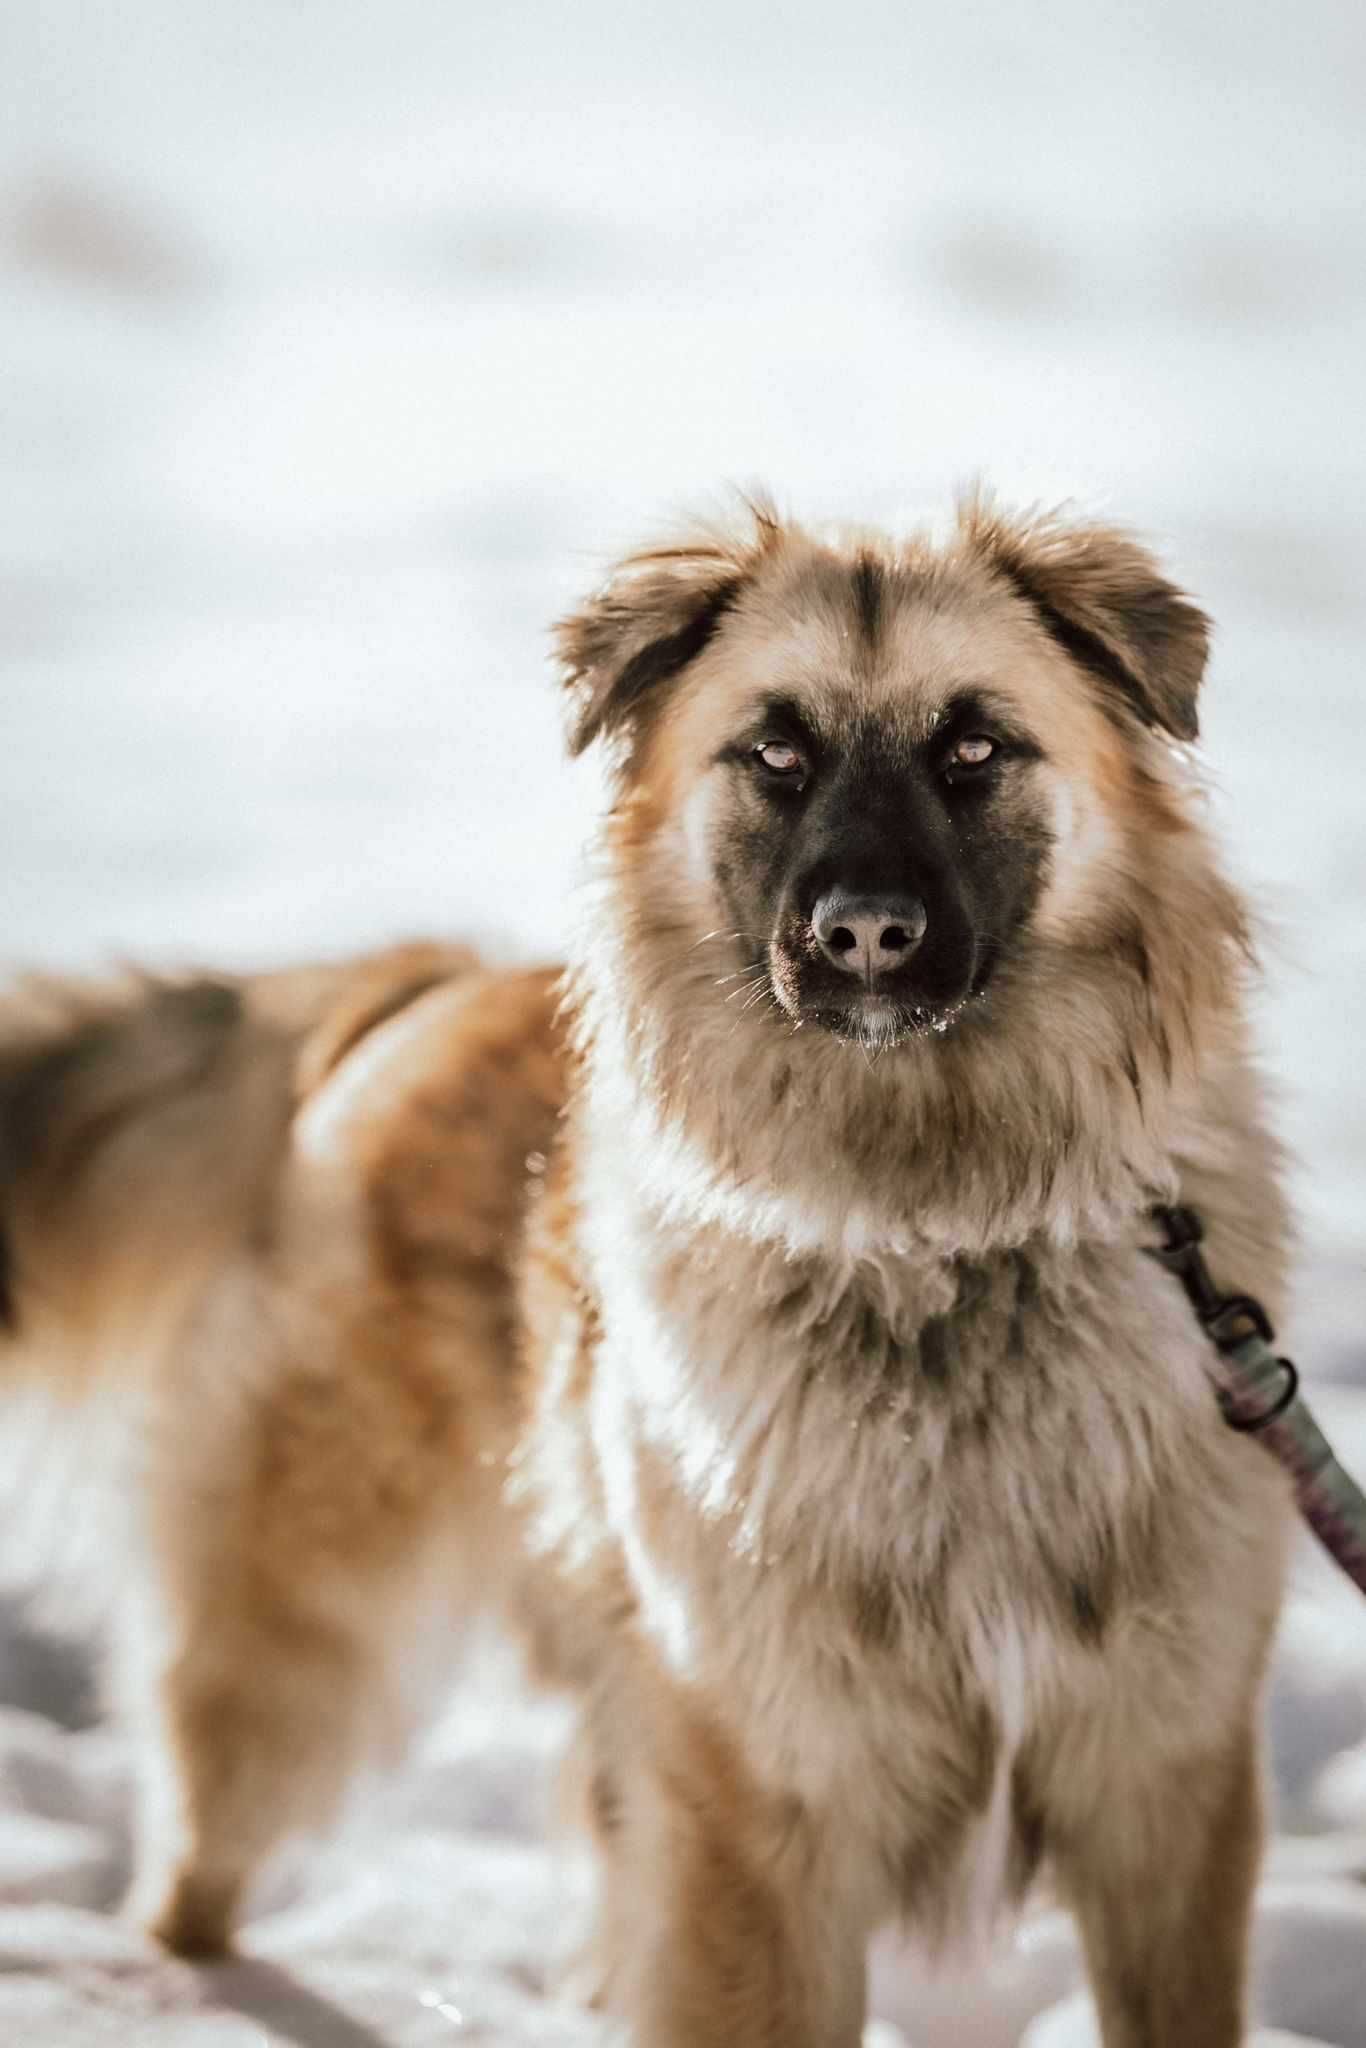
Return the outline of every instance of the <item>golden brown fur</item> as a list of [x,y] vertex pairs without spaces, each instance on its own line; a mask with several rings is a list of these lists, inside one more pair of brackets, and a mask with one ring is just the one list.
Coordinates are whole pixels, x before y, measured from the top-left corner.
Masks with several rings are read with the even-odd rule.
[[131,1512],[112,1501],[126,1555],[105,1591],[116,1611],[115,1694],[147,1727],[150,1773],[138,1906],[177,1948],[221,1947],[242,1885],[277,1839],[327,1821],[358,1763],[398,1744],[449,1667],[463,1620],[502,1593],[510,1562],[488,1538],[517,1409],[510,1248],[517,1238],[530,1156],[551,1143],[563,1087],[548,973],[502,976],[494,985],[463,949],[422,946],[341,968],[247,980],[136,981],[99,990],[36,988],[14,1002],[0,1057],[12,1180],[6,1205],[16,1387],[117,1412],[136,1436],[140,1488]]
[[[609,743],[614,790],[562,1013],[554,976],[491,974],[462,954],[421,948],[299,977],[48,993],[0,1034],[12,1372],[62,1401],[134,1403],[145,1479],[126,1534],[144,1645],[120,1681],[173,1767],[150,1806],[140,1905],[178,1948],[220,1945],[246,1879],[281,1835],[325,1818],[352,1766],[407,1725],[415,1645],[444,1642],[471,1608],[498,1603],[522,1630],[539,1673],[581,1697],[572,1783],[600,1856],[601,1894],[577,1981],[646,2048],[854,2048],[863,2019],[863,1947],[880,1920],[902,1913],[940,1945],[985,1936],[1046,1860],[1078,1911],[1108,2048],[1231,2048],[1241,2037],[1246,1916],[1260,1848],[1258,1695],[1279,1590],[1287,1495],[1268,1459],[1220,1425],[1186,1303],[1145,1251],[1147,1204],[1178,1189],[1206,1215],[1215,1271],[1278,1296],[1286,1227],[1240,1020],[1247,934],[1203,829],[1189,761],[1206,624],[1126,536],[971,507],[948,546],[805,534],[759,507],[747,527],[641,553],[561,632],[578,744]],[[821,828],[820,859],[841,859],[840,761],[869,805],[911,790],[940,849],[926,898],[959,919],[962,993],[872,1002],[832,1023],[810,932],[772,849]],[[805,811],[752,780],[756,705],[775,680],[826,749]],[[964,692],[981,694],[1012,739],[977,810],[945,791],[935,751]]]

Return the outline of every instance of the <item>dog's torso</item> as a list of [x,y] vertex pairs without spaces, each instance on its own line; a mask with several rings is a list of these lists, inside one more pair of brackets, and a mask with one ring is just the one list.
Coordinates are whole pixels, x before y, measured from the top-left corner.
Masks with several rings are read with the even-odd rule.
[[[1284,1488],[1267,1461],[1224,1429],[1211,1394],[1199,1332],[1179,1291],[1144,1250],[1144,1218],[1115,1240],[1062,1245],[1045,1237],[966,1259],[900,1239],[877,1245],[864,1222],[807,1245],[686,1218],[650,1199],[648,1163],[592,1105],[579,1102],[547,1196],[550,1230],[533,1225],[529,1294],[545,1372],[518,1482],[559,1570],[558,1592],[605,1616],[603,1666],[632,1708],[612,1710],[617,1739],[657,1748],[660,1722],[714,1727],[743,1760],[759,1860],[783,1810],[833,1829],[866,1894],[869,1922],[904,1909],[934,1944],[975,1942],[1023,1892],[1040,1858],[1042,1813],[1102,1802],[1115,1745],[1188,1743],[1193,1715],[1227,1716],[1278,1594],[1285,1525]],[[593,1687],[571,1607],[577,1678]]]

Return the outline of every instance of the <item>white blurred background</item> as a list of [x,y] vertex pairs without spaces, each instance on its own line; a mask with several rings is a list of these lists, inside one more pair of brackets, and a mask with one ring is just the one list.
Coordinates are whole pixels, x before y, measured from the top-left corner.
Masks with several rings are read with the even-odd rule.
[[1366,972],[1363,643],[1366,639],[1366,11],[1361,0],[1085,0],[648,5],[455,0],[11,0],[0,15],[0,962],[76,965],[118,954],[250,964],[423,931],[476,932],[505,951],[554,954],[591,790],[562,767],[545,629],[618,545],[732,482],[767,481],[787,508],[816,516],[937,517],[976,474],[1019,501],[1074,499],[1153,535],[1220,628],[1203,723],[1219,818],[1238,870],[1272,929],[1262,1035],[1297,1164],[1306,1258],[1292,1342],[1318,1384],[1366,1382]]

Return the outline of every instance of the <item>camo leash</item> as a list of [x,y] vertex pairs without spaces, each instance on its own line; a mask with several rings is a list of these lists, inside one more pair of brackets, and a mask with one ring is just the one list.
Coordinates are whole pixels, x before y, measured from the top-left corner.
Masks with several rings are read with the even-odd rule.
[[1223,1418],[1233,1430],[1257,1437],[1289,1473],[1301,1513],[1322,1544],[1362,1592],[1366,1594],[1366,1496],[1339,1462],[1300,1392],[1299,1374],[1291,1361],[1273,1352],[1274,1332],[1262,1304],[1248,1294],[1221,1295],[1215,1287],[1202,1253],[1203,1227],[1199,1216],[1190,1208],[1157,1206],[1150,1212],[1167,1239],[1150,1254],[1179,1279],[1214,1349],[1210,1370]]

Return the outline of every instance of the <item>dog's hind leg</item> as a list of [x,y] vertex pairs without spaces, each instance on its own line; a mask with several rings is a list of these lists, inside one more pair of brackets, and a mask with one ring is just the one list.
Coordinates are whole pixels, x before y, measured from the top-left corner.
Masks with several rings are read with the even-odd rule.
[[462,1407],[436,1384],[419,1388],[418,1360],[408,1352],[406,1377],[382,1336],[362,1345],[354,1331],[335,1330],[307,1365],[259,1356],[217,1412],[199,1360],[188,1361],[194,1389],[183,1387],[148,1449],[146,1538],[149,1598],[122,1630],[121,1703],[144,1732],[149,1782],[134,1909],[174,1949],[205,1954],[225,1947],[249,1882],[279,1843],[327,1828],[362,1765],[395,1757],[459,1655],[464,1619],[491,1589],[503,1554],[495,1469],[486,1470],[462,1443]]
[[205,1612],[188,1631],[143,1707],[147,1769],[137,1878],[129,1908],[166,1945],[185,1955],[214,1955],[228,1948],[246,1889],[270,1854],[287,1837],[325,1825],[338,1807],[352,1768],[366,1749],[367,1695],[374,1678],[360,1646],[305,1613],[229,1617],[230,1597],[216,1612]]

